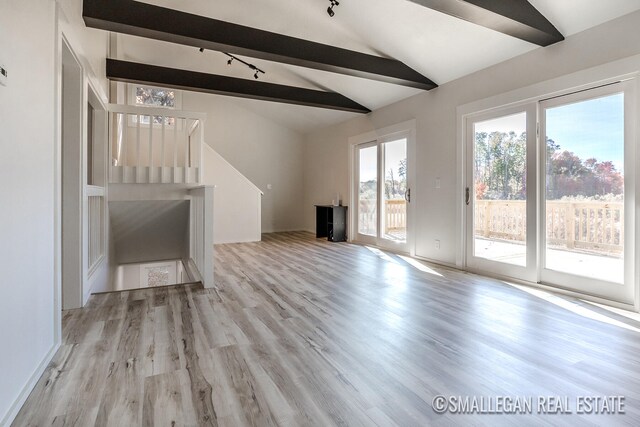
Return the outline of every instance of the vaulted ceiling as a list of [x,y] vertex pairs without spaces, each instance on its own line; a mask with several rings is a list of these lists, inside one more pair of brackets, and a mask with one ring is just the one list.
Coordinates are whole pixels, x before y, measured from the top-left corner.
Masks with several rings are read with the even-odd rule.
[[[329,0],[145,0],[144,2],[198,15],[399,61],[440,85],[540,47],[532,43],[467,21],[424,6],[420,3],[460,2],[460,0],[340,0],[340,5],[334,7],[335,17],[328,17]],[[361,105],[373,110],[419,93],[424,90],[391,83],[238,55],[266,72],[259,81],[317,90],[337,92]],[[253,80],[253,72],[242,65],[227,66],[227,57],[222,53],[210,50],[201,53],[194,47],[123,34],[118,34],[118,57],[123,60]],[[566,37],[612,19],[640,9],[638,0],[609,0],[605,1],[581,0],[530,0],[531,4]],[[345,120],[358,114],[346,112],[244,99],[232,99],[249,109],[300,132],[305,132]]]

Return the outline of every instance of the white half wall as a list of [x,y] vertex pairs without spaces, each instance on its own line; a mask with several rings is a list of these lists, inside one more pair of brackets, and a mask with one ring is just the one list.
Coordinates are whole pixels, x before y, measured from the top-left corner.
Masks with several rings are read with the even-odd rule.
[[[446,264],[455,264],[457,239],[456,198],[463,196],[456,186],[456,151],[457,145],[456,110],[458,106],[525,87],[640,53],[640,13],[636,12],[569,37],[564,41],[546,48],[539,48],[523,55],[446,84],[440,87],[335,126],[307,135],[304,158],[305,171],[304,214],[306,229],[314,229],[314,203],[329,203],[339,191],[344,200],[349,200],[349,161],[348,138],[416,118],[416,184],[411,197],[416,204],[416,255]],[[435,240],[440,240],[440,249],[435,248]],[[436,178],[440,179],[440,189],[435,186]]]
[[[303,229],[302,207],[303,187],[303,139],[302,135],[248,110],[239,105],[230,97],[184,91],[183,96],[183,110],[207,113],[204,137],[205,141],[238,171],[265,193],[262,199],[262,233]],[[263,102],[265,109],[273,108],[278,104]],[[218,189],[216,189],[216,200],[218,200]]]
[[207,144],[203,148],[203,165],[204,171],[203,184],[215,186],[214,223],[214,244],[248,242],[261,241],[261,214],[262,192],[257,187]]

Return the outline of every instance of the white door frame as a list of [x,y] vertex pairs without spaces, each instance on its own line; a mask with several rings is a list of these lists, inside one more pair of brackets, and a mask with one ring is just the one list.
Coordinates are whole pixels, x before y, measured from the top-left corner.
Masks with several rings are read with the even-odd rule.
[[[348,242],[357,242],[357,221],[358,187],[355,182],[357,177],[356,162],[357,146],[368,143],[392,140],[394,136],[407,137],[407,187],[411,189],[411,203],[407,203],[407,246],[409,256],[415,256],[415,225],[416,188],[415,184],[416,168],[416,119],[410,120],[357,135],[348,139],[349,153],[349,165],[350,175],[349,195],[350,205],[348,223]],[[381,217],[378,212],[378,223]]]
[[83,239],[84,235],[83,231],[84,193],[85,165],[83,160],[85,153],[86,127],[84,70],[70,44],[63,38],[62,45],[62,89],[60,103],[62,111],[61,118],[61,170],[62,206],[61,217],[63,234],[61,235],[62,251],[62,309],[81,308],[83,303],[84,261]]
[[[86,109],[88,86],[90,86],[102,105],[105,106],[108,98],[104,88],[98,82],[98,78],[87,60],[81,55],[83,42],[78,37],[78,33],[67,17],[61,5],[56,1],[55,6],[54,81],[54,139],[55,143],[54,154],[54,181],[52,186],[54,197],[54,263],[53,292],[54,296],[53,313],[53,333],[55,345],[60,345],[62,334],[62,229],[62,94],[62,59],[63,47],[68,48],[82,69],[83,117],[83,127],[86,126]],[[108,126],[105,126],[103,137],[107,138]],[[87,142],[84,135],[83,143]]]

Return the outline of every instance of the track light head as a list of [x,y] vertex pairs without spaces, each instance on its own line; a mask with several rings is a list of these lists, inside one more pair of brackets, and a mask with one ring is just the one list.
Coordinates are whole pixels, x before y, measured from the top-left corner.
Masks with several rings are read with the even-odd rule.
[[203,53],[205,49],[203,48],[199,48],[199,52],[202,53]]
[[254,78],[257,79],[259,78],[259,73],[265,74],[265,72],[261,69],[254,65],[247,62],[240,58],[234,56],[234,55],[224,52],[223,53],[229,58],[227,62],[227,66],[231,66],[234,60],[235,60],[240,63],[243,64],[249,68],[254,72]]
[[327,9],[327,12],[330,17],[332,17],[336,14],[335,13],[333,9],[335,6],[339,6],[339,1],[335,0],[330,0],[330,5]]

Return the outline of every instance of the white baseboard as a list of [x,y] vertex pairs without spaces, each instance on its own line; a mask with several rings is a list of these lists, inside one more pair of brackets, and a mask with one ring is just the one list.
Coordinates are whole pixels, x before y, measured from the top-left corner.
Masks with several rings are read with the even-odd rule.
[[414,255],[414,258],[427,262],[434,265],[454,269],[454,270],[465,271],[457,266],[455,263],[449,263],[444,261],[436,260],[426,257],[418,255]]
[[40,378],[45,371],[47,367],[60,347],[60,343],[54,344],[35,370],[23,388],[18,397],[12,404],[9,409],[0,422],[0,426],[8,426],[12,423]]
[[298,228],[281,228],[283,229],[278,228],[266,230],[262,230],[262,234],[286,232],[309,231],[305,229],[297,227]]

